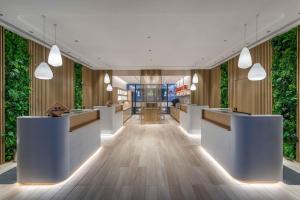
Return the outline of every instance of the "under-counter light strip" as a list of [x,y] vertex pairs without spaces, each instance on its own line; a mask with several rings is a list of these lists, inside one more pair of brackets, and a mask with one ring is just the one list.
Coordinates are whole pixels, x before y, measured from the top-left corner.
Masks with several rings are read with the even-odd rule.
[[[102,146],[98,149],[97,149],[95,153],[90,157],[77,169],[73,172],[71,176],[70,176],[65,180],[61,182],[57,183],[27,183],[29,184],[23,183],[16,183],[19,185],[23,187],[27,187],[26,186],[31,188],[34,187],[54,187],[62,185],[66,183],[72,179],[74,177],[80,173],[80,171],[90,163],[93,162],[97,155],[98,154],[99,154],[102,148]],[[107,134],[105,135],[110,135],[113,137],[114,137],[122,132],[122,130],[126,127],[122,126],[113,134]]]
[[[280,182],[272,182],[268,183],[256,182],[246,182],[240,181],[231,176],[214,158],[200,145],[199,148],[202,154],[216,166],[230,181],[238,184],[241,185],[265,186],[279,186],[280,184]],[[187,131],[182,128],[182,126],[178,125],[178,127],[183,133],[189,137],[193,137],[193,135],[189,134]]]

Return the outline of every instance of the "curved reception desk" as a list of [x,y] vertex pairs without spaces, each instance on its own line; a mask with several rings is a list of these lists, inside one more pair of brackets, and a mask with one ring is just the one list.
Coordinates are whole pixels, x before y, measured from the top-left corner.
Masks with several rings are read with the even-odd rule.
[[202,118],[202,110],[205,109],[209,108],[210,107],[206,105],[200,106],[202,105],[196,105],[190,104],[192,105],[180,105],[180,118],[179,122],[181,127],[186,131],[189,133],[201,133],[201,121],[198,120]]
[[201,143],[204,149],[227,171],[230,175],[238,180],[245,182],[277,182],[282,180],[283,161],[282,148],[283,139],[282,136],[283,129],[282,120],[282,116],[276,115],[251,115],[224,111],[209,109],[207,109],[202,112]]
[[100,146],[101,142],[100,131],[100,115],[99,111],[90,110],[81,112],[77,111],[73,113],[65,115],[61,117],[49,117],[37,116],[19,117],[17,120],[17,179],[19,183],[28,184],[51,184],[60,182],[66,179],[89,158],[92,154],[96,152]]
[[123,126],[123,107],[120,105],[114,105],[110,107],[104,106],[94,106],[94,109],[99,110],[100,110],[101,114],[101,133],[104,134],[113,134],[119,129]]

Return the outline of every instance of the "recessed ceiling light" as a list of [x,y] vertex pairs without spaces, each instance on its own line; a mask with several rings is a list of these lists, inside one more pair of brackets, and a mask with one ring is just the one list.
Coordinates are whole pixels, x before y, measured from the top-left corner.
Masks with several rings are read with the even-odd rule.
[[151,39],[151,36],[147,36],[147,39]]
[[70,54],[72,52],[69,51],[66,53]]
[[35,33],[31,30],[30,29],[29,33],[33,34]]
[[1,12],[0,14],[1,18],[3,15]]
[[271,31],[272,30],[268,30],[267,33],[270,33]]
[[152,52],[152,50],[150,49],[147,51]]
[[80,40],[75,40],[74,42],[78,43],[79,41]]
[[227,42],[226,38],[224,41],[225,42]]
[[102,58],[100,57],[96,58],[99,60]]
[[248,42],[245,44],[249,45],[251,43]]

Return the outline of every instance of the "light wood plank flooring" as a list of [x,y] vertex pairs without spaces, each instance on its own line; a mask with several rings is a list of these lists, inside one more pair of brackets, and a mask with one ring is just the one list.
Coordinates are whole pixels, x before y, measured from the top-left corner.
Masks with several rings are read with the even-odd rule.
[[30,200],[37,199],[85,199],[89,200],[98,199],[135,199],[139,200],[147,199],[151,200],[160,199],[171,199],[186,200],[200,199],[207,200],[214,199],[218,200],[237,199],[247,200],[251,199],[256,200],[267,200],[274,199],[287,200],[297,198],[290,191],[294,189],[282,183],[273,185],[258,185],[240,184],[234,181],[226,175],[203,153],[199,144],[199,137],[195,136],[190,137],[186,135],[178,128],[178,124],[173,120],[168,117],[164,124],[144,125],[140,125],[136,116],[127,122],[125,128],[117,135],[113,137],[103,136],[103,146],[99,152],[73,176],[65,182],[54,186],[24,186],[16,184],[8,185],[0,185],[0,199],[14,199],[19,200],[26,199]]

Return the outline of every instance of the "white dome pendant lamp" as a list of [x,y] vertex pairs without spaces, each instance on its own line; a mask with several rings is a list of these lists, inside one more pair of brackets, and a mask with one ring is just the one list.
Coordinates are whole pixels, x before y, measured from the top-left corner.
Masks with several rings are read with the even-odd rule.
[[62,58],[60,50],[56,43],[56,30],[57,24],[54,24],[54,28],[55,42],[53,46],[51,48],[48,58],[48,62],[51,66],[56,67],[58,67],[62,66]]
[[250,52],[246,45],[246,36],[247,28],[247,24],[245,24],[244,27],[244,47],[241,52],[239,58],[238,63],[238,67],[242,69],[244,69],[248,68],[252,66],[252,60]]
[[[252,81],[259,81],[265,79],[267,75],[265,70],[261,64],[259,63],[255,63],[251,68],[248,73],[248,79]],[[258,20],[259,14],[257,14],[256,17],[256,41],[257,43],[258,27]]]
[[248,73],[248,79],[252,81],[257,81],[262,80],[266,78],[266,72],[260,63],[255,63],[251,68]]
[[106,90],[109,92],[111,92],[113,89],[111,84],[108,84]]
[[194,73],[192,80],[193,85],[194,84],[197,84],[198,82],[198,77],[197,73]]
[[104,79],[104,83],[107,84],[111,83],[110,82],[110,78],[107,72],[106,73]]
[[[37,79],[45,80],[49,80],[53,78],[53,73],[51,69],[47,63],[43,61],[44,62],[41,62],[35,70],[34,75]],[[43,40],[45,43],[45,16],[41,16],[43,17]],[[45,48],[43,48],[43,54],[45,58]]]
[[190,88],[191,91],[195,91],[196,89],[196,85],[193,83]]

